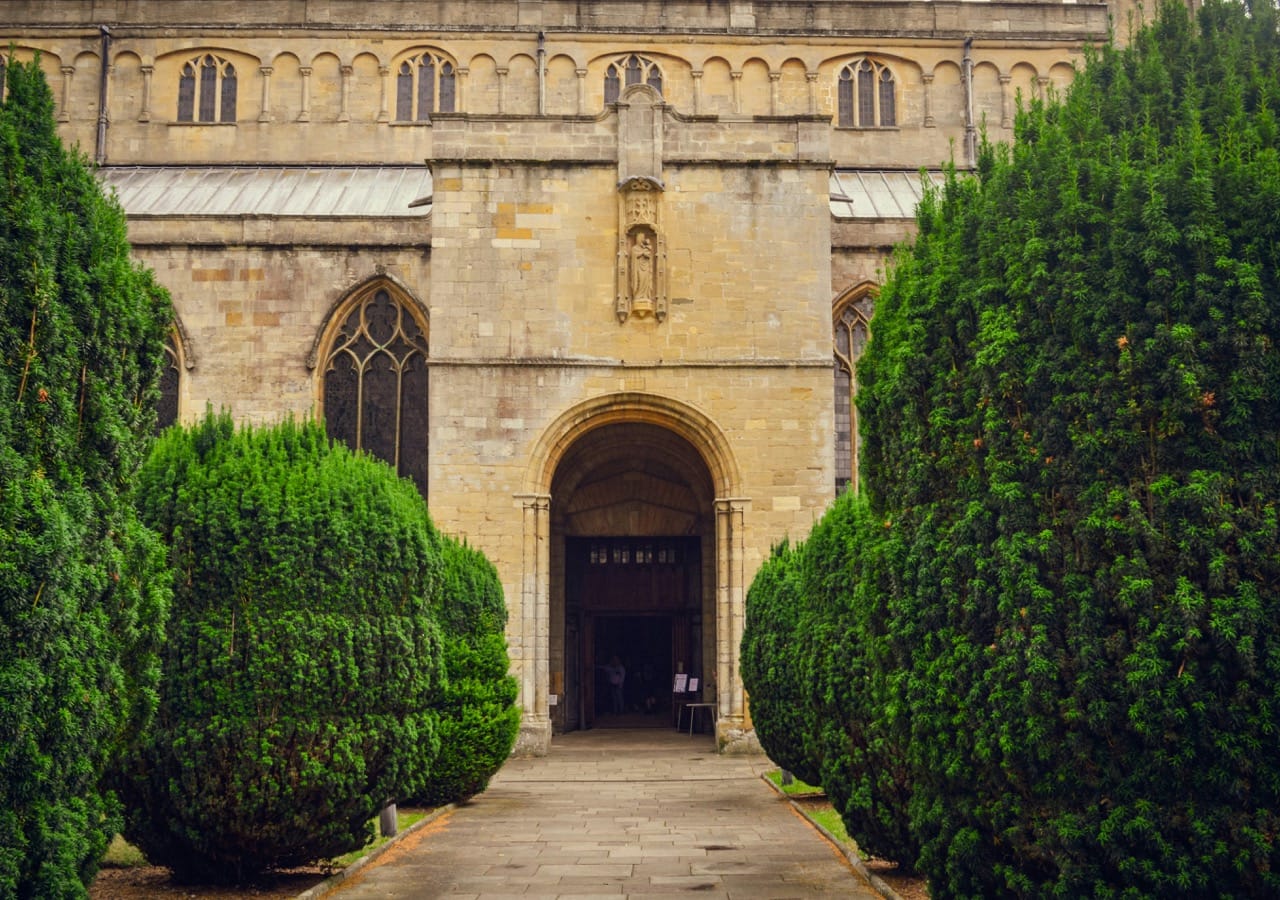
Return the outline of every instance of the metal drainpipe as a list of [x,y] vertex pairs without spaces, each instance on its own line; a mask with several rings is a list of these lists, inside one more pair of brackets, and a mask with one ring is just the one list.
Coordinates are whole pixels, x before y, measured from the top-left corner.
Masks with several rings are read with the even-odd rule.
[[539,116],[545,115],[546,95],[545,72],[545,59],[546,55],[545,44],[545,32],[539,31],[537,39],[537,68],[538,90],[538,107],[537,112]]
[[973,61],[971,56],[972,36],[965,38],[963,48],[963,68],[965,91],[965,133],[964,140],[966,160],[968,167],[972,168],[976,166],[976,128],[974,120]]
[[105,25],[100,25],[101,44],[99,96],[98,100],[99,104],[95,150],[95,162],[99,165],[104,165],[106,161],[106,142],[108,123],[108,115],[107,111],[109,59],[111,36],[109,27]]

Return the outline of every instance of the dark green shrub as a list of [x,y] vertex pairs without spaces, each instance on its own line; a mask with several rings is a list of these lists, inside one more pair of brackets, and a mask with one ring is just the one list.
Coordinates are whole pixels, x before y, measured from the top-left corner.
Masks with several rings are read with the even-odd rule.
[[1280,754],[1275,752],[1280,715],[1280,353],[1280,139],[1280,42],[1271,5],[1246,8],[1210,0],[1194,30],[1181,4],[1168,4],[1128,50],[1103,49],[1091,57],[1061,106],[1035,106],[1020,116],[1012,150],[984,149],[977,180],[955,180],[921,207],[919,237],[879,296],[874,339],[859,368],[866,482],[876,515],[886,520],[891,574],[869,615],[891,640],[887,675],[908,715],[896,718],[911,775],[911,815],[934,896],[1244,897],[1280,895]]
[[464,800],[484,790],[490,779],[509,756],[519,731],[520,711],[516,703],[518,685],[511,673],[505,638],[506,611],[500,581],[492,564],[477,550],[446,538],[442,545],[442,579],[433,608],[444,633],[444,662],[446,681],[439,704],[439,731],[441,746],[424,789],[408,799],[431,806]]
[[159,669],[157,651],[169,602],[162,545],[136,519],[128,492],[153,430],[165,333],[173,315],[167,297],[150,276],[130,262],[122,210],[104,196],[85,160],[63,149],[55,130],[52,97],[37,64],[10,63],[0,118],[0,473],[0,897],[70,897],[83,895],[119,818],[113,798],[99,788],[100,774],[121,742],[144,725],[151,712]]
[[441,677],[441,640],[430,609],[441,575],[440,542],[417,490],[382,463],[330,443],[316,422],[236,430],[228,416],[209,416],[196,427],[167,429],[140,474],[140,511],[169,543],[176,574],[157,719],[117,777],[128,812],[126,834],[154,863],[169,866],[181,880],[240,881],[266,869],[301,864],[356,849],[371,836],[369,822],[386,801],[412,795],[424,782],[437,746],[435,711]]
[[820,759],[815,756],[811,680],[807,665],[812,659],[800,650],[811,624],[799,583],[800,550],[783,541],[757,571],[746,596],[746,616],[741,648],[741,676],[750,700],[752,722],[759,742],[772,761],[809,784],[820,784]]
[[848,493],[841,495],[813,529],[799,551],[799,592],[808,611],[798,651],[803,655],[812,698],[804,730],[818,762],[821,784],[849,832],[865,852],[898,862],[904,872],[912,869],[920,851],[909,824],[910,780],[906,750],[897,727],[902,705],[895,702],[888,665],[888,647],[876,601],[892,585],[884,523],[871,515],[864,498]]

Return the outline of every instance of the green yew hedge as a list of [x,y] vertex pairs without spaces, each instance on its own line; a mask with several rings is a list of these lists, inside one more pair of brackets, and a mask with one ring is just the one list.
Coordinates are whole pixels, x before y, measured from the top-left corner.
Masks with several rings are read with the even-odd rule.
[[9,62],[0,114],[0,498],[0,897],[82,897],[120,820],[115,799],[98,782],[112,755],[144,726],[152,711],[159,671],[157,649],[163,630],[169,591],[162,544],[137,521],[128,492],[154,430],[164,339],[173,315],[167,296],[149,274],[130,262],[123,211],[105,196],[84,158],[63,148],[56,134],[51,93],[36,63]]
[[114,777],[128,811],[125,833],[153,863],[168,866],[180,880],[243,881],[264,870],[312,862],[359,848],[371,837],[370,820],[386,802],[411,796],[426,784],[438,746],[437,721],[443,674],[441,635],[431,610],[442,587],[442,542],[415,487],[378,461],[329,442],[320,423],[235,428],[227,415],[209,415],[193,428],[174,427],[163,433],[140,475],[139,506],[143,518],[168,541],[175,573],[157,717]]
[[820,757],[806,742],[809,732],[804,723],[812,714],[813,698],[809,690],[811,682],[806,666],[810,654],[799,652],[798,643],[812,625],[812,617],[804,607],[796,569],[797,550],[784,541],[759,568],[746,596],[746,622],[742,642],[740,667],[744,685],[749,696],[756,735],[762,747],[773,761],[809,784],[820,784]]
[[482,791],[512,751],[519,730],[520,710],[516,703],[518,684],[511,674],[505,636],[507,613],[497,572],[481,552],[448,538],[442,544],[442,577],[432,606],[443,631],[445,682],[438,705],[440,748],[424,788],[406,799],[433,806],[465,800]]
[[831,705],[814,704],[808,729],[827,736],[824,770],[854,836],[876,835],[867,813],[896,805],[909,826],[896,858],[927,873],[932,897],[1235,897],[1280,895],[1280,752],[1280,403],[1280,39],[1275,8],[1209,1],[1192,21],[1182,4],[1167,4],[1127,48],[1094,51],[1062,100],[1021,110],[1012,147],[983,147],[975,177],[954,174],[920,206],[916,244],[900,254],[877,302],[872,341],[858,369],[866,520],[839,526],[853,548],[840,564],[849,580],[832,610],[806,595],[832,676],[818,679]]

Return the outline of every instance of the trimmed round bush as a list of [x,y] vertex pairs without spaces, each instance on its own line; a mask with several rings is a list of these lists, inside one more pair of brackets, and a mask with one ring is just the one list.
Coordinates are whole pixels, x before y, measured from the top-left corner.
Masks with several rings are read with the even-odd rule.
[[509,756],[519,731],[520,711],[516,703],[518,683],[510,674],[505,635],[507,613],[497,572],[483,553],[446,537],[442,543],[442,573],[433,609],[443,630],[445,681],[439,704],[440,749],[423,790],[410,797],[410,802],[437,805],[465,800],[484,790],[492,776]]
[[759,568],[746,595],[745,622],[741,648],[741,677],[750,699],[753,728],[762,747],[772,761],[809,784],[820,784],[820,763],[813,746],[813,694],[809,669],[810,655],[801,651],[802,636],[813,626],[799,583],[801,550],[785,541],[774,548],[769,558]]
[[430,609],[441,578],[441,544],[417,489],[379,461],[329,442],[321,425],[313,422],[237,430],[227,415],[211,416],[192,428],[166,430],[140,474],[141,516],[169,542],[176,572],[157,717],[115,778],[128,811],[125,834],[152,862],[169,867],[180,880],[240,882],[269,869],[321,860],[361,847],[372,835],[370,822],[384,804],[420,791],[438,747],[435,707],[442,681],[441,640]]

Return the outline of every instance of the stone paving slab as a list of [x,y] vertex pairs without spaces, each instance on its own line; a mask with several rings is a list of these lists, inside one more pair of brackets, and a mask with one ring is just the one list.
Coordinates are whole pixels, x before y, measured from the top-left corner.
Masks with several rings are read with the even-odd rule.
[[779,900],[838,897],[854,900],[880,900],[880,896],[827,841],[760,780],[759,774],[773,765],[764,757],[723,757],[716,754],[710,738],[660,729],[599,730],[556,736],[547,758],[510,760],[485,793],[399,841],[368,867],[338,886],[329,896],[342,900],[397,898],[496,900],[500,898],[642,898],[646,900],[695,895],[728,900]]

